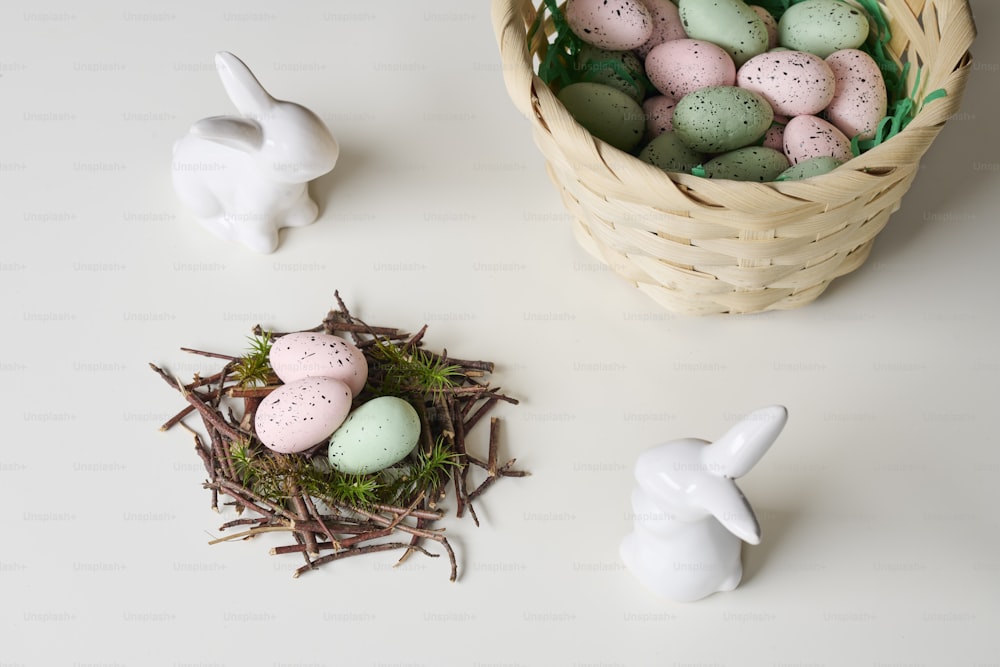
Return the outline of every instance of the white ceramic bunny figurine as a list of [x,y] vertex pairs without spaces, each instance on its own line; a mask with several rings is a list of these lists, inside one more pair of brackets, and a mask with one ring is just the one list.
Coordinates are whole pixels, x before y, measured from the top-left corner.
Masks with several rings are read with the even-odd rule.
[[634,530],[621,543],[620,554],[627,568],[649,589],[666,598],[682,602],[698,600],[715,592],[733,590],[742,579],[741,540],[756,545],[760,540],[760,528],[752,509],[733,479],[745,474],[757,463],[777,437],[787,421],[787,410],[781,406],[770,406],[752,412],[714,443],[692,438],[667,442],[643,453],[637,459],[634,473],[639,486],[633,491]]
[[318,207],[308,194],[308,182],[332,170],[339,156],[339,146],[323,122],[309,109],[294,103],[275,99],[262,87],[248,67],[232,53],[220,52],[215,57],[216,66],[226,92],[242,116],[219,116],[202,119],[192,126],[189,133],[174,144],[172,168],[174,188],[181,199],[207,228],[222,238],[240,242],[258,252],[271,253],[278,247],[278,229],[311,224],[318,216]]

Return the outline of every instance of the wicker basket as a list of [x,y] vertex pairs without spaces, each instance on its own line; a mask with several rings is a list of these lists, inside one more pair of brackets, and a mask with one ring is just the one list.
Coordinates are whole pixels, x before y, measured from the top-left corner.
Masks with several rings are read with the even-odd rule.
[[913,90],[917,66],[921,65],[919,100],[932,90],[944,89],[948,95],[924,105],[904,131],[826,175],[802,181],[755,183],[705,179],[681,173],[666,173],[595,138],[575,122],[545,83],[534,74],[535,57],[544,51],[553,26],[528,44],[528,31],[543,0],[492,0],[493,23],[502,57],[505,82],[513,102],[531,121],[535,141],[547,161],[547,170],[573,217],[576,239],[589,252],[672,312],[687,314],[742,313],[799,307],[816,299],[833,279],[857,269],[868,256],[876,234],[884,227],[917,174],[919,161],[947,120],[957,112],[971,66],[969,49],[976,32],[968,0],[880,0],[892,31],[891,51],[902,60],[912,63],[907,89]]

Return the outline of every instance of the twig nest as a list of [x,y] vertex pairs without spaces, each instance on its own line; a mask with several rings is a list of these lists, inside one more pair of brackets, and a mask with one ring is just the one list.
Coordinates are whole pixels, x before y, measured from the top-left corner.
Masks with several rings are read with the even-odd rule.
[[401,461],[415,448],[421,433],[420,419],[415,409],[405,400],[392,396],[382,396],[373,399],[356,408],[330,438],[328,456],[331,466],[342,472],[350,474],[366,474],[376,472]]
[[[182,384],[175,376],[150,363],[151,369],[184,398],[188,405],[163,425],[161,431],[181,423],[194,409],[212,440],[208,443],[194,431],[195,447],[209,477],[201,486],[211,491],[211,507],[219,512],[221,496],[229,496],[241,516],[221,525],[219,530],[240,529],[212,543],[264,533],[293,533],[295,542],[271,548],[271,554],[298,554],[306,561],[293,572],[294,577],[345,558],[402,549],[401,562],[415,552],[430,556],[447,555],[451,582],[458,578],[458,559],[443,530],[433,525],[446,514],[437,504],[452,496],[456,517],[468,516],[479,526],[473,503],[501,477],[526,477],[527,471],[514,469],[515,459],[500,461],[499,418],[486,416],[498,402],[519,403],[483,380],[494,369],[493,362],[460,359],[421,350],[426,325],[412,336],[394,327],[371,326],[354,318],[334,291],[340,310],[328,312],[320,327],[299,333],[311,340],[317,331],[351,337],[374,373],[356,400],[346,384],[334,378],[310,377],[275,387],[269,357],[273,340],[296,340],[288,334],[274,336],[257,325],[249,352],[241,358],[186,348],[189,352],[228,360],[221,372]],[[468,436],[482,420],[489,422],[487,453],[478,457]],[[469,473],[472,466],[481,470],[486,477],[474,485]],[[323,404],[338,406],[334,412],[308,416]],[[309,408],[305,417],[293,414],[292,405]],[[430,552],[423,545],[436,542],[444,554]],[[275,428],[287,427],[287,440],[275,436]],[[242,416],[230,399],[243,401]],[[359,406],[351,419],[348,410],[355,404]]]

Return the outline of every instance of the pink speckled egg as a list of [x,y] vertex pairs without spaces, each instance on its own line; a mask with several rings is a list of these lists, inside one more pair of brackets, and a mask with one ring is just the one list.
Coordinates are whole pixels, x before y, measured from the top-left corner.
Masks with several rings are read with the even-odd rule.
[[834,73],[823,59],[813,54],[800,51],[779,51],[760,54],[747,61],[737,72],[736,82],[738,86],[761,94],[771,105],[776,114],[789,116],[814,115],[825,109],[833,98],[836,84]]
[[647,98],[642,105],[646,121],[646,136],[647,140],[654,138],[659,135],[672,130],[673,113],[677,103],[675,99],[662,95]]
[[768,41],[768,50],[778,46],[778,23],[771,13],[762,7],[751,4],[750,8],[760,17],[764,24],[767,33]]
[[610,50],[630,50],[641,46],[652,36],[653,24],[651,13],[641,0],[568,0],[565,7],[564,15],[571,29],[581,40],[595,46]]
[[651,13],[653,24],[653,31],[650,38],[636,49],[638,56],[644,59],[653,48],[662,43],[679,39],[683,39],[687,37],[682,24],[677,6],[670,0],[642,0]]
[[735,64],[727,52],[713,43],[701,40],[681,39],[663,43],[654,47],[646,57],[645,64],[647,76],[656,88],[664,95],[678,100],[689,93],[702,88],[720,86],[731,86],[735,83],[736,75]]
[[280,386],[263,399],[257,409],[254,422],[256,434],[264,445],[278,453],[292,453],[304,451],[328,438],[344,421],[348,415],[352,404],[352,392],[346,384],[336,379],[323,377],[307,377],[307,378]]
[[787,117],[776,115],[774,118],[770,127],[765,133],[762,145],[782,152],[784,151],[784,143],[783,139],[785,126],[789,120]]
[[786,125],[784,131],[784,152],[792,166],[806,160],[822,156],[830,156],[844,163],[853,157],[850,141],[838,128],[823,119],[808,115],[802,115],[791,119]]
[[368,366],[365,356],[356,346],[341,337],[318,332],[298,332],[280,336],[273,341],[269,356],[269,361],[273,371],[283,382],[289,383],[308,377],[330,377],[341,381],[348,385],[355,396],[363,389],[367,380]]
[[836,89],[833,99],[825,110],[824,116],[847,136],[852,137],[860,135],[860,139],[870,139],[874,136],[877,126],[887,113],[887,90],[880,68],[871,56],[864,52],[856,49],[845,49],[834,52],[825,61],[835,75]]

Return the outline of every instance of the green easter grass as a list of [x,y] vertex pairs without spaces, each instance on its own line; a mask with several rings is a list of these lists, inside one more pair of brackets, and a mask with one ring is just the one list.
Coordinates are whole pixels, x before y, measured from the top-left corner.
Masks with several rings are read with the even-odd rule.
[[[228,496],[238,516],[220,526],[221,531],[241,528],[212,543],[241,539],[265,532],[290,533],[295,543],[272,548],[272,554],[300,553],[306,563],[295,570],[295,576],[345,557],[402,549],[401,562],[413,552],[438,557],[422,545],[434,541],[447,553],[451,566],[451,580],[458,578],[458,562],[447,539],[435,523],[445,516],[438,504],[451,497],[457,517],[468,515],[479,525],[473,503],[501,477],[522,477],[528,473],[512,468],[516,460],[499,461],[499,419],[491,417],[486,456],[473,454],[471,432],[501,400],[515,405],[518,401],[489,386],[485,378],[493,372],[493,363],[452,358],[422,349],[426,326],[411,337],[397,328],[369,326],[350,314],[337,294],[338,310],[331,310],[320,325],[308,330],[351,338],[364,355],[369,367],[368,384],[354,400],[354,408],[378,396],[396,396],[412,404],[421,419],[421,435],[413,454],[399,463],[372,474],[346,474],[332,468],[327,459],[326,441],[300,454],[278,454],[263,445],[254,432],[254,414],[261,400],[281,384],[270,367],[268,357],[272,340],[282,335],[256,328],[245,353],[239,356],[184,349],[195,354],[225,360],[222,370],[209,376],[196,375],[187,385],[152,363],[151,368],[186,400],[188,405],[161,427],[161,431],[179,425],[191,432],[208,478],[202,485],[212,493],[212,508],[219,510],[219,496]],[[198,417],[209,440],[183,422],[190,415]]]

